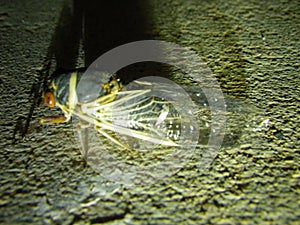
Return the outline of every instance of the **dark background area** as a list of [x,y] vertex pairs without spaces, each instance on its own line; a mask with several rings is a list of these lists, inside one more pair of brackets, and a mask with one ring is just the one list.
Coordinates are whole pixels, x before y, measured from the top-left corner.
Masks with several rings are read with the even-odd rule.
[[[75,0],[73,3],[69,2],[65,2],[62,10],[57,28],[53,45],[55,46],[55,53],[59,68],[60,67],[71,69],[75,68],[81,40],[84,46],[84,53],[86,66],[90,65],[94,60],[107,51],[120,45],[133,41],[146,39],[150,39],[150,35],[147,36],[147,31],[149,28],[146,23],[147,18],[144,12],[144,8],[147,7],[147,1],[119,1],[115,0],[111,1],[85,1]],[[61,51],[61,49],[65,49],[67,51]]]

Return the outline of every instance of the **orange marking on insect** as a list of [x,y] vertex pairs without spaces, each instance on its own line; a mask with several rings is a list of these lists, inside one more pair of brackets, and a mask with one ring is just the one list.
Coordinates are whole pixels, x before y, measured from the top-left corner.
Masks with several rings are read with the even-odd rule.
[[52,108],[55,106],[55,100],[54,96],[52,92],[49,92],[45,93],[44,97],[44,101],[47,107]]

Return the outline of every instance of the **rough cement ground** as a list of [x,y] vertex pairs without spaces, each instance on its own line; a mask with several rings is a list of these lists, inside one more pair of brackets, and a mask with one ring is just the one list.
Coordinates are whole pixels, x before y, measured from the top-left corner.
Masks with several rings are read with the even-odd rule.
[[[241,134],[236,136],[224,146],[210,168],[206,170],[199,167],[197,155],[177,174],[146,187],[117,188],[108,182],[106,187],[103,179],[84,163],[74,137],[72,124],[39,127],[22,140],[12,144],[14,128],[18,118],[26,117],[31,106],[30,89],[38,77],[37,71],[42,65],[60,19],[68,23],[67,13],[63,13],[64,1],[31,1],[4,1],[0,2],[0,43],[1,47],[0,76],[1,95],[0,106],[1,113],[0,198],[0,223],[7,224],[92,224],[98,223],[117,224],[299,224],[300,219],[299,122],[299,95],[300,91],[299,70],[299,35],[300,6],[297,1],[216,1],[178,0],[150,1],[131,8],[133,14],[137,16],[134,10],[141,12],[135,26],[127,29],[128,33],[119,31],[111,35],[112,30],[104,27],[102,43],[104,47],[85,59],[87,63],[93,60],[96,55],[122,43],[147,38],[167,40],[195,50],[203,60],[207,62],[219,81],[224,92],[231,96],[242,97],[244,104],[250,104],[256,107],[256,111],[250,113],[248,119],[249,129],[236,127]],[[66,59],[64,53],[56,55],[57,63],[69,67],[77,65],[72,58]],[[45,114],[55,114],[42,108],[36,108],[32,120],[32,124]],[[102,10],[103,19],[112,15]],[[66,52],[62,45],[56,52]],[[129,6],[122,12],[131,12]],[[65,39],[75,38],[73,33]]]

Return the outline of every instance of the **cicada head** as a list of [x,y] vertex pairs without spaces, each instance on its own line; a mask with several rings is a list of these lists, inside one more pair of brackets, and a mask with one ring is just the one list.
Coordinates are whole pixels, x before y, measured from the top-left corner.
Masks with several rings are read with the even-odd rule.
[[70,96],[75,96],[76,98],[76,86],[78,82],[78,76],[79,72],[77,71],[72,71],[60,72],[54,72],[56,73],[52,76],[54,77],[51,82],[48,88],[45,92],[44,96],[44,100],[46,105],[51,108],[55,106],[55,105],[60,106],[64,106],[68,107],[70,103]]
[[47,107],[52,108],[56,106],[57,105],[66,105],[68,100],[69,94],[69,83],[70,75],[71,74],[68,73],[64,74],[60,74],[54,77],[50,84],[44,92],[43,96],[44,100],[44,103]]

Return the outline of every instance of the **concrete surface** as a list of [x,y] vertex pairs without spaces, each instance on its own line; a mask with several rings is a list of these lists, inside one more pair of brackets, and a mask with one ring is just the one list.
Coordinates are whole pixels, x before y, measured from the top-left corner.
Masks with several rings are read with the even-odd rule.
[[[28,0],[24,1],[0,1],[0,84],[1,88],[0,111],[1,118],[0,191],[0,224],[94,224],[98,223],[115,224],[299,224],[300,218],[300,146],[299,139],[300,101],[299,60],[300,36],[299,32],[300,6],[297,1],[274,0],[270,1],[202,1],[194,0],[132,1],[128,4],[115,2],[105,4],[101,1],[91,1],[90,6],[77,0],[73,10],[70,2],[61,0],[49,1]],[[177,174],[148,186],[137,186],[127,188],[107,182],[85,164],[78,148],[71,123],[43,127],[38,125],[20,141],[20,134],[13,138],[14,130],[21,130],[19,124],[26,119],[33,103],[31,92],[32,86],[43,79],[38,71],[43,65],[46,57],[54,56],[57,67],[72,68],[90,63],[100,54],[123,43],[143,39],[158,39],[173,42],[194,50],[210,67],[220,82],[223,92],[232,98],[239,97],[242,106],[252,105],[254,110],[245,110],[228,124],[234,135],[228,136],[218,156],[207,170],[200,167],[197,153]],[[31,121],[34,125],[41,116],[58,114],[59,110],[50,111],[42,107],[35,107]],[[85,23],[85,33],[82,35],[82,6],[87,16]],[[85,37],[85,51],[81,47],[80,36]]]

